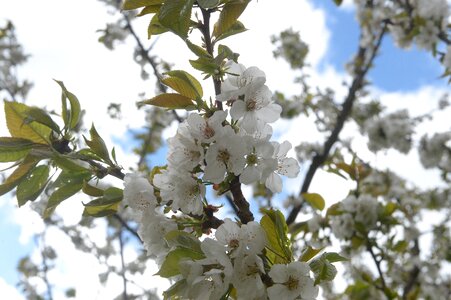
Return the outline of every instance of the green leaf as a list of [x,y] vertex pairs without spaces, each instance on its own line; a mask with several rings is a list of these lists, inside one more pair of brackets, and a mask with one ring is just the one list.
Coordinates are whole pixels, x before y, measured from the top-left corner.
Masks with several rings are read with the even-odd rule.
[[313,258],[315,256],[325,248],[326,247],[323,247],[316,249],[309,246],[302,252],[302,253],[299,259],[299,261],[304,262],[306,262]]
[[143,16],[148,14],[157,13],[160,9],[162,5],[160,4],[156,5],[152,5],[144,7],[138,15],[137,15],[138,17]]
[[320,195],[316,193],[302,193],[302,197],[313,207],[321,211],[323,210],[325,206],[325,202],[321,195]]
[[83,184],[82,191],[84,193],[87,195],[94,197],[99,197],[103,196],[104,192],[104,190],[98,188],[92,185],[90,185],[86,180]]
[[122,9],[125,10],[131,10],[142,7],[147,6],[159,4],[161,4],[165,1],[163,0],[125,0],[122,6]]
[[165,237],[165,239],[168,243],[169,246],[180,247],[187,248],[199,253],[202,254],[202,252],[199,239],[191,234],[190,233],[178,230],[175,230],[168,232]]
[[26,115],[26,117],[25,122],[28,123],[32,122],[36,122],[43,125],[48,127],[55,131],[55,132],[60,133],[60,129],[58,125],[52,119],[47,112],[37,107],[29,107],[28,110],[24,111],[24,115]]
[[110,158],[109,156],[109,152],[104,141],[100,136],[96,130],[94,125],[93,123],[90,130],[90,134],[91,140],[87,140],[84,136],[84,139],[86,143],[94,153],[100,157],[106,162],[108,163],[112,163]]
[[247,31],[247,30],[243,24],[239,21],[237,21],[231,25],[227,30],[215,38],[214,42],[216,42],[220,40],[222,40],[233,35],[234,35]]
[[63,201],[76,194],[82,189],[84,181],[87,180],[87,176],[90,174],[82,173],[73,173],[65,174],[64,180],[60,179],[62,173],[55,183],[61,186],[56,190],[53,193],[49,198],[47,205],[44,211],[44,218],[48,218],[54,211],[59,204]]
[[292,256],[291,243],[288,237],[288,230],[287,225],[285,219],[283,215],[280,211],[272,210],[267,210],[263,210],[264,215],[261,220],[260,223],[266,233],[268,241],[268,248],[271,250],[266,253],[270,254],[272,251],[272,259],[273,263],[278,264],[289,264],[292,260]]
[[30,110],[30,107],[24,104],[16,102],[10,102],[5,100],[4,103],[5,116],[8,129],[12,137],[22,138],[30,140],[36,143],[43,144],[48,144],[48,141],[51,130],[49,127],[43,125],[36,122],[27,122],[27,117],[26,113]]
[[180,70],[170,71],[165,73],[168,77],[163,79],[162,82],[173,89],[178,92],[182,95],[192,99],[202,98],[203,94],[203,90],[201,85],[199,81],[187,72]]
[[[74,129],[78,124],[81,118],[80,114],[81,110],[80,104],[76,96],[67,90],[62,81],[55,80],[60,86],[62,90],[62,116],[66,127],[70,129]],[[70,106],[70,110],[67,109],[67,100],[69,100]]]
[[218,65],[213,58],[202,57],[196,60],[189,60],[190,63],[192,67],[203,72],[204,74],[208,74],[210,76],[215,75],[215,73],[219,70],[219,66]]
[[160,10],[158,14],[158,18],[160,22],[164,27],[168,28],[183,39],[185,39],[189,30],[192,7],[195,1],[196,0],[166,0]]
[[66,156],[60,154],[56,152],[55,151],[52,157],[52,161],[61,169],[65,171],[74,172],[88,172],[90,171],[77,163],[77,160],[71,159]]
[[187,39],[185,41],[189,49],[195,54],[199,57],[213,58],[212,57],[204,48],[203,48],[195,44],[194,44]]
[[314,274],[315,278],[315,285],[321,282],[326,281],[332,281],[335,277],[337,273],[336,267],[332,265],[327,259],[324,253],[320,258],[313,260],[309,265]]
[[86,204],[84,210],[83,215],[86,216],[98,217],[102,217],[116,213],[118,211],[119,205],[123,197],[123,193],[121,189],[115,188],[113,187],[105,190],[104,197],[96,199]]
[[25,157],[29,152],[35,144],[31,141],[27,139],[10,137],[0,137],[0,162],[11,162],[19,160]]
[[170,287],[165,291],[163,293],[164,300],[168,300],[177,299],[176,297],[186,290],[187,284],[186,280],[184,279],[182,279],[176,282]]
[[39,159],[33,156],[28,155],[10,175],[0,186],[0,196],[10,191],[23,181],[29,173],[36,165],[39,161]]
[[333,252],[327,252],[325,253],[324,254],[325,258],[330,262],[332,263],[336,262],[347,261],[350,259],[344,257],[337,253]]
[[218,20],[216,24],[214,25],[213,36],[218,37],[227,32],[232,25],[236,23],[237,20],[244,10],[250,1],[251,0],[233,0],[226,3],[223,8],[221,12]]
[[23,205],[28,201],[33,201],[42,193],[48,182],[49,174],[49,167],[46,165],[41,165],[34,168],[28,175],[25,179],[21,181],[17,188],[17,192],[16,197],[17,195],[18,203],[19,207]]
[[165,108],[172,109],[181,109],[186,108],[193,105],[194,104],[191,99],[185,96],[179,94],[171,93],[164,93],[166,94],[161,94],[151,99],[146,100],[139,102],[139,105],[142,105],[147,104]]
[[164,33],[168,31],[169,31],[169,29],[163,26],[160,22],[158,16],[158,14],[157,14],[153,16],[149,24],[148,29],[148,39],[150,39],[152,35],[156,35]]
[[204,258],[203,254],[188,248],[179,247],[169,253],[166,257],[160,269],[160,270],[155,274],[165,278],[169,278],[180,274],[179,263],[181,260],[188,259],[198,260]]
[[201,8],[208,9],[216,7],[220,2],[220,0],[197,0],[197,2]]

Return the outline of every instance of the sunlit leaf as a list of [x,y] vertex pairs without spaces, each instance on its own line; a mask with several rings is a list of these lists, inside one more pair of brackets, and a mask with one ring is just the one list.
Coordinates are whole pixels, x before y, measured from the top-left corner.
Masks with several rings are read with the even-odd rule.
[[[81,117],[80,115],[81,109],[79,101],[75,95],[67,90],[62,81],[55,80],[60,86],[62,90],[62,116],[66,127],[70,129],[76,128],[79,122]],[[67,108],[67,100],[69,100],[70,105],[70,109]]]
[[29,107],[29,109],[25,111],[24,110],[24,115],[26,115],[26,117],[25,121],[28,123],[32,122],[36,122],[46,126],[58,133],[60,132],[60,128],[59,127],[53,120],[46,111],[43,110],[37,107]]
[[189,49],[195,54],[199,57],[203,57],[212,58],[212,56],[203,48],[195,44],[194,44],[187,39],[185,41]]
[[198,80],[188,73],[184,71],[179,70],[169,71],[164,74],[168,76],[161,81],[165,84],[182,95],[187,97],[191,99],[195,99],[203,97],[203,90],[201,85]]
[[26,114],[30,109],[30,107],[24,104],[16,102],[10,102],[5,100],[4,103],[5,116],[8,129],[12,137],[22,138],[30,140],[36,143],[47,144],[51,130],[49,127],[43,125],[36,122],[26,122],[27,115]]
[[36,165],[39,161],[39,159],[33,156],[28,155],[10,175],[0,186],[0,196],[10,191],[18,185],[23,180],[24,180],[29,173]]
[[101,189],[89,184],[89,183],[85,181],[82,188],[83,193],[87,194],[87,195],[95,197],[99,197],[103,196],[104,192],[105,191]]
[[307,247],[302,253],[299,259],[299,261],[306,262],[313,258],[314,257],[325,248],[323,247],[316,249],[309,246],[307,246]]
[[325,206],[325,202],[322,196],[316,193],[302,193],[302,197],[313,207],[321,211],[323,210]]
[[84,210],[83,215],[86,216],[98,217],[102,217],[113,214],[117,212],[120,204],[123,197],[122,194],[122,190],[115,188],[109,188],[104,192],[104,197],[93,200],[86,204]]
[[160,4],[158,5],[152,5],[144,7],[137,16],[139,17],[142,16],[149,14],[156,13],[158,12],[162,5]]
[[181,260],[190,258],[196,260],[204,258],[203,254],[188,248],[179,247],[169,253],[166,257],[160,269],[160,270],[155,274],[165,278],[169,278],[180,274],[179,263]]
[[270,210],[263,210],[264,215],[261,220],[260,223],[266,233],[267,237],[268,245],[267,245],[270,250],[267,254],[273,253],[273,262],[276,263],[286,264],[292,261],[292,256],[291,243],[288,237],[288,229],[283,215],[280,211]]
[[172,109],[182,109],[193,105],[194,104],[191,99],[185,96],[179,94],[171,93],[164,93],[166,94],[161,94],[151,99],[142,101],[138,103],[141,105],[147,104],[165,108]]
[[152,35],[156,35],[164,33],[168,31],[169,31],[169,29],[163,26],[160,22],[158,16],[158,14],[157,14],[153,16],[149,24],[148,29],[148,39],[150,39]]
[[314,274],[315,278],[315,284],[317,284],[324,281],[332,281],[335,277],[337,273],[337,271],[336,267],[329,262],[324,254],[318,258],[309,263],[311,269]]
[[186,248],[191,249],[202,254],[202,252],[199,239],[191,234],[183,231],[177,230],[173,230],[166,234],[165,238],[169,245],[169,246],[178,247],[182,247]]
[[216,24],[214,25],[213,36],[218,37],[227,32],[233,24],[235,24],[237,20],[244,10],[250,1],[251,0],[233,0],[226,3],[223,8],[221,12],[218,20]]
[[165,1],[163,0],[124,0],[122,7],[123,10],[131,10],[142,7],[147,6],[159,4],[161,4]]

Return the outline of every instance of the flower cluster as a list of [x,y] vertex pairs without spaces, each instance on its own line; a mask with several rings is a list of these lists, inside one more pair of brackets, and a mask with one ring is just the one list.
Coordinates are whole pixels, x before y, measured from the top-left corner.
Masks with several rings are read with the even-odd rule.
[[375,227],[378,219],[379,207],[378,201],[373,197],[364,193],[357,198],[353,195],[349,196],[340,203],[340,208],[341,214],[331,217],[331,228],[335,236],[340,239],[349,239],[355,235],[357,230],[356,224],[360,224],[359,228],[364,228],[367,232]]
[[409,116],[407,110],[401,110],[387,115],[383,117],[370,119],[365,122],[364,127],[368,133],[369,141],[368,146],[370,150],[375,152],[384,149],[393,148],[405,154],[410,151],[412,144],[412,138],[414,123]]
[[437,133],[430,137],[426,135],[421,138],[419,150],[419,154],[422,165],[426,168],[438,167],[448,172],[451,172],[451,132],[446,132],[444,133]]

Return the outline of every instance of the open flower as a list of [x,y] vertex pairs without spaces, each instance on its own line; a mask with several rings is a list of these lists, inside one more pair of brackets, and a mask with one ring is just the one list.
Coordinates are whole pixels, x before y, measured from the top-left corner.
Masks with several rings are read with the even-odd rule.
[[265,73],[256,67],[251,67],[246,69],[242,64],[237,64],[232,61],[228,61],[226,65],[227,71],[229,74],[226,80],[222,83],[221,87],[222,93],[216,97],[218,101],[223,101],[236,100],[240,96],[246,94],[250,88],[257,88],[263,86],[266,80]]
[[240,124],[248,133],[252,133],[256,131],[261,120],[264,123],[271,123],[279,119],[282,109],[280,105],[274,103],[271,99],[272,94],[266,84],[261,86],[252,86],[244,95],[244,101],[240,100],[236,100],[233,104],[230,113],[233,119],[240,120]]
[[311,268],[304,262],[295,261],[287,265],[277,264],[273,265],[268,274],[272,279],[274,283],[274,285],[268,288],[267,292],[270,300],[281,299],[288,300],[295,299],[301,296],[301,299],[316,299],[319,288],[314,286],[314,282],[309,273]]

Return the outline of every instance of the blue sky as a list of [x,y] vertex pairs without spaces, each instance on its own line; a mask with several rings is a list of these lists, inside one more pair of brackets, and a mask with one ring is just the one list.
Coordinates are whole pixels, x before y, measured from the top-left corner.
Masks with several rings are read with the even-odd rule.
[[[405,51],[395,47],[390,38],[386,38],[381,49],[381,56],[377,58],[375,67],[370,73],[370,77],[376,87],[388,92],[398,92],[416,90],[419,86],[426,85],[445,87],[446,83],[438,78],[442,72],[442,67],[431,55],[415,48]],[[331,35],[328,52],[320,65],[320,71],[330,64],[340,73],[344,71],[344,65],[355,52],[357,45],[358,27],[352,11],[337,9],[332,0],[313,1],[314,5],[326,11],[326,23]],[[0,247],[2,247],[0,251],[0,277],[6,280],[10,285],[14,285],[18,279],[15,269],[18,259],[32,250],[33,246],[31,242],[25,245],[19,243],[18,238],[21,231],[20,227],[7,221],[17,208],[10,205],[0,205]],[[127,153],[133,144],[130,133],[112,138],[112,143],[122,145],[122,154]],[[83,87],[77,85],[77,78],[81,81],[87,71],[72,72],[73,77],[56,74],[50,75],[65,80],[72,80],[71,85],[76,86],[78,91],[83,92]],[[117,51],[127,64],[131,64],[131,47],[123,47]],[[153,162],[161,160],[165,155],[167,149],[161,149],[149,159]],[[44,75],[40,74],[34,77],[28,78],[37,83],[35,89],[49,89],[43,84],[38,79]],[[104,56],[107,62],[111,54],[100,46],[97,54]],[[126,76],[136,76],[130,72],[138,73],[136,69],[126,70],[122,68],[121,72]],[[49,101],[59,101],[57,93],[43,98]],[[46,64],[50,64],[53,57],[51,57],[40,65],[41,70]],[[95,42],[96,35],[88,35],[89,42]],[[69,56],[64,59],[77,61],[76,56]],[[9,16],[0,13],[0,21]],[[100,20],[97,28],[101,28],[105,20]],[[94,90],[97,83],[91,83],[95,85],[84,89]],[[113,87],[121,85],[117,83],[110,83]],[[34,43],[24,39],[29,46]],[[104,64],[103,69],[108,70],[108,64]],[[18,32],[24,32],[22,28],[18,27]],[[149,82],[143,85],[148,89]],[[100,89],[106,90],[109,86],[105,86]],[[91,63],[91,67],[97,68],[95,64]],[[100,96],[90,97],[97,100]],[[35,60],[32,66],[37,68]],[[108,130],[108,125],[105,125],[104,130]],[[34,33],[22,35],[26,37]],[[82,27],[78,30],[83,34]],[[170,62],[172,57],[166,57]],[[5,201],[5,195],[0,201]],[[84,99],[91,99],[85,95]],[[10,16],[14,22],[14,16]],[[26,52],[30,50],[25,47]],[[20,22],[15,25],[20,26]],[[110,96],[104,98],[114,98]],[[88,78],[87,80],[96,81]]]

